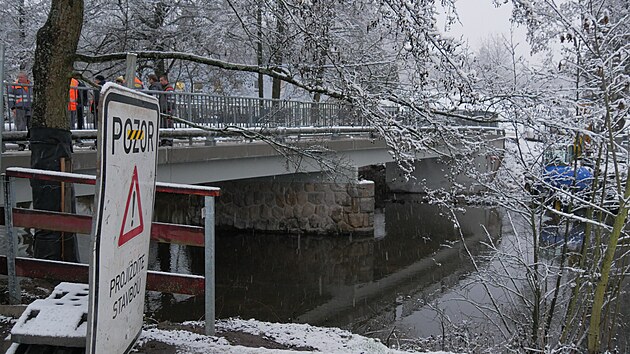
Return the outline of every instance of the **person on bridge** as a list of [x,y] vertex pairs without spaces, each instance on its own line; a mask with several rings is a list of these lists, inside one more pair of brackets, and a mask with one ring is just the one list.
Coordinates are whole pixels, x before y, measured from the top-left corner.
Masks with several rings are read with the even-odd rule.
[[154,74],[150,74],[149,76],[148,74],[148,82],[149,84],[148,89],[151,91],[163,91],[162,86],[159,82],[158,76]]
[[[77,88],[77,110],[76,108],[77,116],[77,129],[82,130],[84,129],[85,118],[84,117],[84,109],[88,104],[88,91],[86,86],[84,82],[80,80],[81,77],[79,73],[74,73],[73,75],[75,79],[76,79],[78,83]],[[82,142],[79,139],[78,142]]]
[[[144,86],[142,82],[138,77],[134,77],[133,86],[132,88],[138,90],[143,90],[144,88]],[[124,86],[126,83],[126,78],[125,80],[124,76],[118,76],[115,81],[117,83]]]
[[[162,94],[159,99],[161,115],[161,119],[160,128],[173,128],[173,121],[170,117],[174,114],[175,104],[175,98],[173,94],[174,89],[170,84],[168,80],[168,75],[164,74],[160,76],[159,80],[162,90],[167,94]],[[173,139],[164,138],[166,139],[161,139],[160,144],[162,146],[173,146]]]
[[96,75],[94,83],[97,86],[93,90],[93,99],[90,105],[90,111],[94,117],[94,129],[97,129],[98,115],[98,107],[100,99],[100,92],[102,87],[106,82],[104,75]]
[[[14,118],[15,125],[15,129],[19,131],[27,131],[30,125],[30,121],[32,114],[31,109],[32,101],[32,97],[30,84],[31,84],[25,72],[19,72],[14,85],[9,86],[7,94],[8,94],[8,104]],[[22,143],[18,145],[20,151],[25,150],[26,144]]]
[[137,90],[143,90],[144,88],[144,86],[142,82],[138,77],[134,77],[134,84],[133,88]]
[[70,128],[74,130],[76,125],[77,119],[77,111],[79,96],[78,89],[79,83],[77,79],[73,76],[70,81],[69,97],[68,110],[68,114],[70,122]]

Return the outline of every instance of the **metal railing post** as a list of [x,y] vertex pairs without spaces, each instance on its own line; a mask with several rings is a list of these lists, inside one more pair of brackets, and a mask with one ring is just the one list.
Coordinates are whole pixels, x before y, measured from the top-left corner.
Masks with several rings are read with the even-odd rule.
[[[0,113],[1,111],[0,118],[0,168],[1,166],[1,152],[5,151],[4,143],[2,139],[2,133],[4,130],[4,118],[5,114],[4,105],[4,97],[5,93],[4,91],[5,87],[4,82],[4,58],[5,48],[4,43],[0,43]],[[10,122],[10,115],[9,102],[7,102],[7,109],[6,111],[8,114],[7,118]]]
[[193,121],[197,123],[201,123],[197,119],[193,118],[193,108],[194,96],[190,95],[191,96],[186,95],[188,96],[184,96],[188,99],[186,100],[187,108],[187,112],[188,116],[186,118],[191,121]]
[[208,134],[206,137],[205,143],[204,141],[205,146],[216,146],[216,141],[213,135],[212,134]]
[[7,269],[9,293],[9,303],[13,305],[20,304],[21,302],[21,292],[16,273],[16,268],[15,264],[17,249],[17,243],[15,239],[15,234],[13,226],[13,209],[15,205],[15,199],[12,187],[13,178],[3,174],[5,216],[7,255]]
[[205,334],[211,336],[215,336],[215,212],[214,197],[210,196],[204,196],[204,211],[205,221],[204,225],[205,273]]
[[126,81],[125,86],[129,88],[134,88],[134,82],[136,75],[136,68],[137,54],[133,53],[127,53],[126,58],[126,78],[125,76]]

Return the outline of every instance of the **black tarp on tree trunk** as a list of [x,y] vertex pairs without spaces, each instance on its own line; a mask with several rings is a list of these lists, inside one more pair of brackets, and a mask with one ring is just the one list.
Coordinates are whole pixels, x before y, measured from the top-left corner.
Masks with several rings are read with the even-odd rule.
[[[30,129],[31,167],[37,169],[71,172],[72,137],[70,131],[52,128],[39,127]],[[44,181],[31,179],[33,205],[34,209],[62,212],[75,212],[74,191],[73,184],[50,181]],[[34,258],[78,262],[78,256],[75,235],[62,232],[36,229],[34,239]]]

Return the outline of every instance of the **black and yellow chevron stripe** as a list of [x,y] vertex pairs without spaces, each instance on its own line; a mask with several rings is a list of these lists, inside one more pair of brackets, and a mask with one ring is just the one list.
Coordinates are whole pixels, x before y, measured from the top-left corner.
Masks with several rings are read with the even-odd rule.
[[130,140],[140,140],[144,139],[145,133],[143,130],[128,130],[127,133],[127,139]]

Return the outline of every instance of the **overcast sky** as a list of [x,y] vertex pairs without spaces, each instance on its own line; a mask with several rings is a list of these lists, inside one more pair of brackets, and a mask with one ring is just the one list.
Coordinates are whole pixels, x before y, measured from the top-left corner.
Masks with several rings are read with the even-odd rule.
[[[494,34],[499,35],[503,35],[508,39],[510,34],[510,19],[512,7],[510,2],[497,8],[493,5],[492,0],[458,0],[456,4],[461,24],[454,24],[449,34],[455,37],[462,37],[464,41],[468,41],[470,48],[476,51],[480,46],[483,40]],[[518,48],[523,56],[529,54],[529,47],[526,42],[526,29],[515,27],[515,42],[520,42]]]

